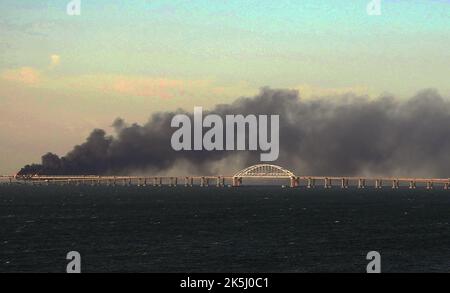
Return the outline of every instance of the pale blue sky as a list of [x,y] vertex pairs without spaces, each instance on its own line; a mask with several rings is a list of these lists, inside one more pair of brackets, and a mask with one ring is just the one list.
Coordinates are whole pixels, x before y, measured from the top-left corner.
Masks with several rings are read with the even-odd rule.
[[[444,91],[449,89],[443,76],[450,63],[450,1],[428,0],[418,1],[382,0],[382,16],[368,16],[365,11],[368,1],[330,0],[326,1],[212,0],[145,1],[91,0],[82,2],[82,16],[70,17],[65,14],[65,6],[70,1],[2,1],[1,21],[2,56],[0,68],[27,66],[39,68],[46,65],[48,54],[61,54],[65,67],[60,69],[63,74],[140,74],[178,78],[216,78],[224,82],[236,82],[244,80],[255,86],[294,86],[300,83],[310,83],[325,87],[345,87],[363,84],[378,91],[408,93],[424,86],[442,86]],[[376,75],[387,75],[389,80]],[[407,78],[403,84],[401,74]],[[410,84],[413,78],[417,84]]]

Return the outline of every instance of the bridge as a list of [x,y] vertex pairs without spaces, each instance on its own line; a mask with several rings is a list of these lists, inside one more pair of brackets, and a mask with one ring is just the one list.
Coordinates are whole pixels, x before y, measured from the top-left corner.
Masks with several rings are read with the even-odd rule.
[[65,175],[61,176],[42,176],[38,175],[30,176],[12,176],[6,175],[0,176],[0,182],[4,182],[12,184],[14,182],[24,182],[25,184],[46,185],[54,184],[67,185],[106,185],[110,186],[121,185],[128,186],[132,185],[143,186],[176,186],[184,180],[184,186],[192,186],[196,185],[204,187],[213,185],[219,187],[228,186],[237,187],[242,185],[244,180],[249,180],[253,179],[260,180],[268,179],[277,181],[279,180],[286,181],[290,187],[306,187],[308,190],[314,188],[322,182],[323,188],[328,189],[337,186],[343,189],[354,187],[361,189],[371,186],[377,189],[387,186],[396,189],[404,186],[413,189],[419,186],[423,186],[429,189],[439,186],[444,189],[448,190],[450,186],[450,178],[423,178],[401,177],[380,177],[348,176],[297,176],[291,171],[277,165],[265,164],[258,164],[243,169],[231,176],[122,176],[98,176],[94,175],[76,176],[69,176]]
[[[260,179],[287,179],[291,180],[296,177],[292,172],[282,167],[276,165],[264,164],[257,164],[259,165],[254,165],[246,168],[236,173],[232,178],[233,182],[232,186],[241,186],[243,178]],[[293,184],[291,181],[291,185]]]

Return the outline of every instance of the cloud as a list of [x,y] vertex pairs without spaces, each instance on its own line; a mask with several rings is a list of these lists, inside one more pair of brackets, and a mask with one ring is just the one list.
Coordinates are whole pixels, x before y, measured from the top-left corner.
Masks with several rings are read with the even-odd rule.
[[[40,70],[29,67],[24,67],[17,69],[11,69],[3,72],[3,78],[12,81],[19,81],[41,87],[71,92],[76,88],[78,92],[96,92],[114,97],[130,97],[172,99],[193,99],[206,102],[204,106],[212,106],[207,100],[225,99],[229,102],[236,97],[256,94],[258,89],[247,82],[241,81],[226,84],[222,84],[214,79],[192,79],[139,75],[88,74],[74,75],[52,75],[50,70]],[[318,97],[344,95],[349,93],[374,97],[376,93],[371,92],[367,86],[330,87],[308,84],[300,84],[289,88],[299,90],[302,98],[311,99]],[[49,69],[53,69],[61,64],[61,56],[53,53],[50,57]],[[36,84],[41,81],[39,85]]]
[[1,73],[1,78],[8,81],[24,83],[24,84],[33,85],[37,84],[41,79],[42,76],[40,71],[30,67],[23,67],[16,69],[12,69],[6,70]]
[[40,70],[30,67],[24,67],[16,69],[8,69],[3,71],[0,76],[4,80],[9,81],[20,82],[41,88],[57,90],[67,93],[72,93],[79,94],[83,92],[97,93],[103,96],[107,95],[110,97],[137,97],[141,98],[182,99],[188,101],[192,98],[207,97],[210,102],[211,99],[232,98],[239,94],[253,94],[258,91],[245,82],[240,82],[224,85],[212,79],[190,79],[137,75],[88,74],[76,75],[57,75],[51,74],[51,70],[60,65],[61,61],[60,55],[55,54],[50,56],[50,66],[45,70]]
[[50,68],[53,68],[59,65],[61,59],[59,55],[54,54],[50,56]]

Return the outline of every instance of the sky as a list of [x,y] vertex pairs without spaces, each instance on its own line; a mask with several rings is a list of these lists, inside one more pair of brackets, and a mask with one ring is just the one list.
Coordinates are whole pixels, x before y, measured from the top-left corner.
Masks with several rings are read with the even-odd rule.
[[81,14],[71,16],[65,11],[69,0],[38,1],[26,0],[0,0],[0,173],[11,174],[26,163],[39,161],[41,155],[49,151],[63,155],[79,142],[84,140],[93,128],[109,129],[115,119],[122,116],[126,121],[144,123],[153,112],[183,108],[191,111],[195,105],[210,108],[219,103],[229,103],[238,97],[255,95],[261,87],[298,89],[302,98],[312,99],[316,96],[333,95],[350,92],[375,98],[384,93],[391,93],[400,98],[408,98],[424,88],[436,88],[442,96],[450,97],[450,0],[381,0],[381,15],[368,15],[366,9],[369,0],[291,0],[208,0],[173,0],[169,1],[145,0],[124,1],[114,0],[81,0]]

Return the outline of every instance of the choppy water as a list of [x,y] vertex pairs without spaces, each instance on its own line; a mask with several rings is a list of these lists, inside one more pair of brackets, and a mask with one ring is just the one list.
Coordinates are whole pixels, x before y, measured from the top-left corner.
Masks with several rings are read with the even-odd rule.
[[450,271],[450,192],[441,190],[395,190],[387,189],[313,190],[266,187],[220,188],[150,187],[62,186],[13,186],[1,185],[0,193],[0,272],[65,272],[67,252],[73,250],[81,252],[83,272],[365,272],[367,251],[380,251],[382,259],[382,272]]

